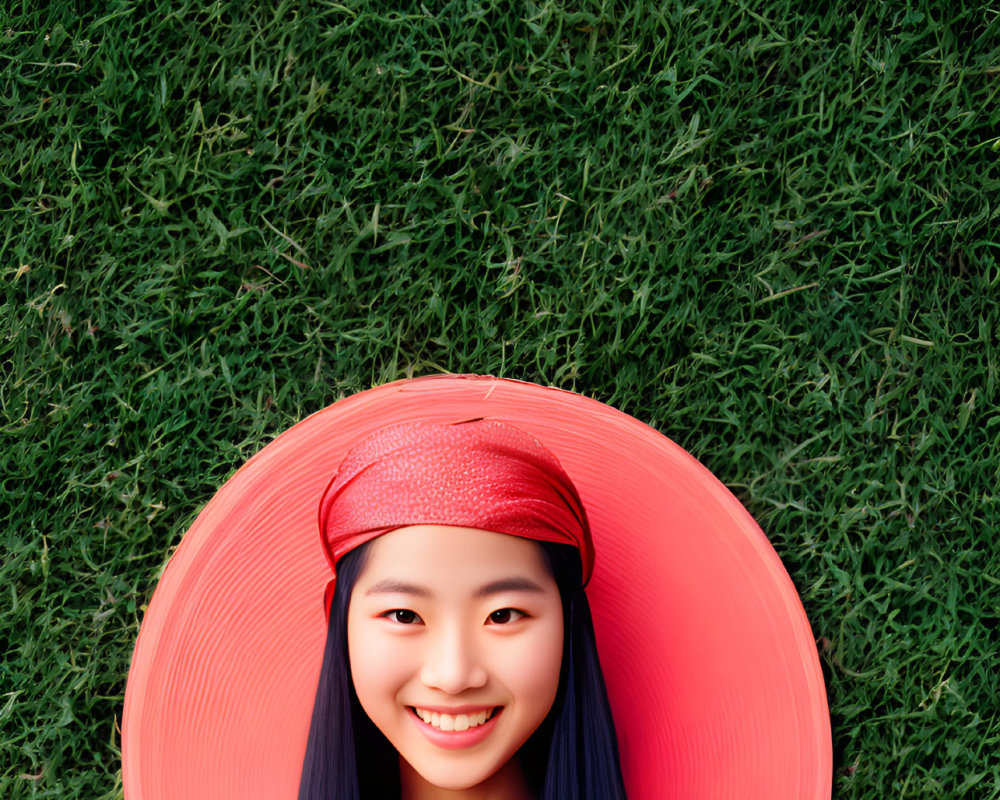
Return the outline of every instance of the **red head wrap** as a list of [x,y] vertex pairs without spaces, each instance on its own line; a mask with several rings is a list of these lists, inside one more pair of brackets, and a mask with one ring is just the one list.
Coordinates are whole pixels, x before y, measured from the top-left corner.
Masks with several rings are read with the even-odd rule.
[[[391,530],[418,524],[434,524],[467,527],[574,546],[580,553],[584,585],[593,570],[594,550],[584,509],[574,486],[553,454],[532,436],[511,425],[499,421],[478,419],[448,424],[417,422],[398,424],[377,431],[350,449],[320,501],[319,522],[324,550],[333,569],[344,554]],[[332,580],[326,591],[328,609],[334,584]]]

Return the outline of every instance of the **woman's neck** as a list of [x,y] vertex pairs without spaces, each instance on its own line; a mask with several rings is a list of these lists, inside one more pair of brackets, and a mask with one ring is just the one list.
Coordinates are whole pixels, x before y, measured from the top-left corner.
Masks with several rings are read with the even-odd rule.
[[433,785],[427,781],[403,759],[400,758],[401,800],[535,800],[535,795],[529,786],[517,758],[512,758],[505,766],[481,783],[466,789],[446,789]]

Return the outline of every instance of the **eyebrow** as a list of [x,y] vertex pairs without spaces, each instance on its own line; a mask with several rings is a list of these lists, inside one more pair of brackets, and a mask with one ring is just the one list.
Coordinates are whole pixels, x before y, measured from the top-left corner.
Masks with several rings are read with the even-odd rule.
[[[510,577],[491,582],[480,587],[473,595],[477,598],[483,598],[509,591],[516,591],[536,593],[544,593],[543,587],[528,578],[520,577]],[[390,594],[405,594],[424,598],[432,596],[432,592],[424,587],[391,578],[387,578],[379,581],[366,590],[365,595]]]
[[421,597],[429,597],[432,593],[425,588],[396,579],[388,578],[378,582],[366,590],[365,595],[388,594],[406,594]]
[[536,593],[544,593],[543,587],[528,578],[520,577],[512,577],[495,581],[487,584],[479,588],[475,593],[475,597],[482,598],[508,591],[518,591]]

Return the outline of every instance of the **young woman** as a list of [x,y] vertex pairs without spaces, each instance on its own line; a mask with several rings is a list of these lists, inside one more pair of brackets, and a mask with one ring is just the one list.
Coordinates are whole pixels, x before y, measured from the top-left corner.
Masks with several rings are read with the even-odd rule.
[[351,449],[322,499],[319,516],[323,545],[336,576],[327,590],[328,636],[299,791],[299,800],[364,800],[400,797],[406,800],[625,800],[614,730],[595,646],[593,628],[584,587],[592,572],[594,552],[584,510],[574,487],[554,456],[526,432],[499,421],[472,420],[451,424],[409,423],[380,430]]

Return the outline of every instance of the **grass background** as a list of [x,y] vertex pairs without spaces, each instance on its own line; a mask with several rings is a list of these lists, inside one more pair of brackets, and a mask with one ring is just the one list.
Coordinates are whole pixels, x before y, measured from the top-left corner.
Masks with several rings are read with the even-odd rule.
[[768,533],[801,593],[828,677],[838,798],[1000,798],[1000,547],[998,543],[1000,251],[1000,23],[990,2],[797,3],[787,0],[636,3],[432,2],[408,12],[382,2],[79,2],[14,2],[0,13],[0,350],[2,361],[0,796],[7,798],[121,798],[118,723],[131,648],[158,572],[197,512],[234,468],[297,420],[346,395],[395,378],[446,371],[491,373],[568,388],[621,407],[687,447],[735,492]]

